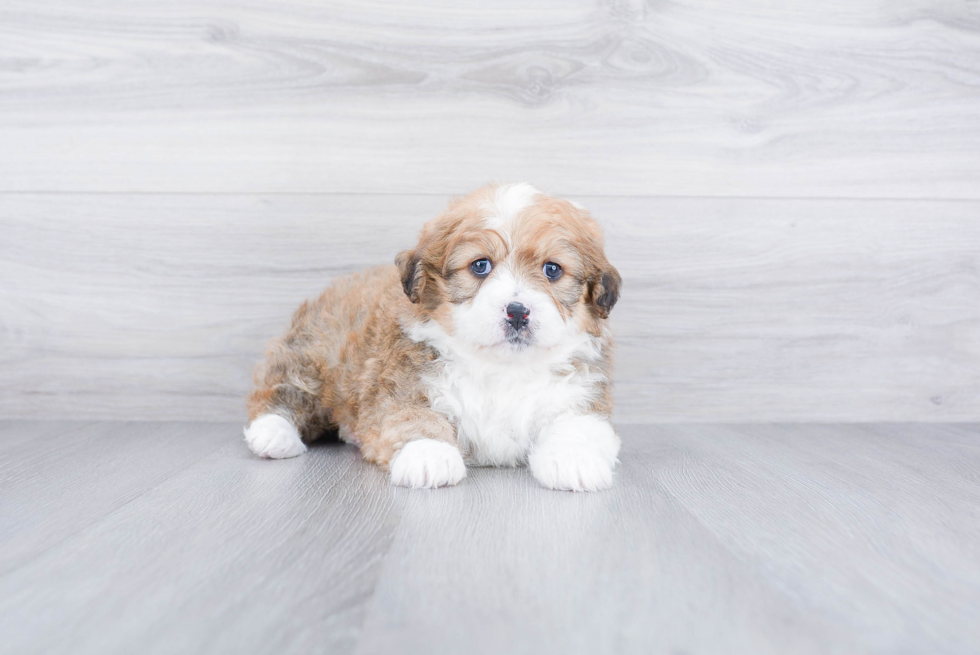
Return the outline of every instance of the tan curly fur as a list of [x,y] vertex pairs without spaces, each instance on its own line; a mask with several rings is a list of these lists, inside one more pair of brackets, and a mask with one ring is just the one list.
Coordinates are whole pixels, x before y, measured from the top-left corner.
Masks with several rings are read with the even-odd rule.
[[[486,227],[483,208],[497,187],[489,186],[452,202],[444,213],[424,226],[417,246],[398,255],[395,266],[384,266],[337,280],[316,299],[302,304],[294,315],[288,332],[270,343],[266,359],[255,371],[255,388],[247,400],[250,421],[263,414],[278,414],[291,420],[307,443],[331,429],[339,429],[341,437],[360,446],[364,458],[386,469],[396,452],[411,439],[430,438],[456,445],[456,428],[447,417],[431,408],[426,381],[440,365],[438,353],[427,344],[414,341],[406,333],[407,326],[426,320],[438,322],[451,335],[454,330],[451,308],[475,296],[482,282],[466,271],[472,260],[486,255],[499,260],[510,256],[518,269],[526,269],[528,278],[551,296],[563,317],[598,339],[602,356],[590,361],[572,361],[573,369],[588,369],[601,374],[587,411],[608,417],[612,410],[611,382],[611,338],[605,322],[619,294],[620,276],[604,255],[601,230],[588,213],[561,199],[540,195],[506,234]],[[548,259],[561,258],[566,273],[556,284],[532,275]]]

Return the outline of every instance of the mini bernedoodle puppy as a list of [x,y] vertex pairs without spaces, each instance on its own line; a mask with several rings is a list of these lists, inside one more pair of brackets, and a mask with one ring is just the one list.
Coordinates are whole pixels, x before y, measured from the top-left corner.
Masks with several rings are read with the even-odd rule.
[[621,441],[610,423],[612,343],[607,317],[617,300],[622,278],[604,255],[601,229],[585,210],[573,203],[545,195],[526,183],[486,187],[452,203],[446,212],[425,225],[417,246],[396,256],[396,266],[384,266],[342,279],[296,311],[287,334],[271,343],[265,362],[256,370],[256,388],[248,399],[249,420],[244,436],[255,455],[283,459],[305,453],[306,444],[330,429],[338,429],[342,439],[359,446],[364,458],[389,471],[394,484],[410,487],[453,486],[466,476],[466,464],[512,466],[526,463],[537,480],[550,489],[592,491],[610,487]]

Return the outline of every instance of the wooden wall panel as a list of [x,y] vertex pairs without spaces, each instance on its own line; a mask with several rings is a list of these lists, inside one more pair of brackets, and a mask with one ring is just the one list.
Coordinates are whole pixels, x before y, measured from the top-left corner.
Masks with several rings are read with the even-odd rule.
[[980,7],[972,2],[912,0],[884,3],[661,2],[576,0],[394,3],[305,0],[106,0],[100,3],[7,1],[0,12],[0,416],[218,419],[239,417],[250,368],[266,339],[282,328],[293,306],[336,276],[392,257],[446,200],[493,179],[530,181],[555,194],[578,197],[597,210],[609,226],[610,248],[627,278],[626,295],[613,317],[621,336],[618,394],[621,420],[980,420],[977,269],[980,171]]
[[320,0],[107,0],[97,3],[9,0],[0,7],[0,191],[459,193],[494,179],[526,179],[561,194],[928,198],[980,198],[980,4],[962,1],[772,3],[765,0],[660,2],[573,0],[481,2],[324,2]]
[[[606,226],[609,254],[625,277],[623,298],[612,315],[619,338],[617,377],[619,421],[979,421],[980,410],[980,202],[578,197]],[[243,417],[243,397],[265,341],[284,328],[293,309],[336,276],[390,260],[413,242],[419,226],[446,204],[443,196],[387,195],[6,194],[0,214],[0,417],[234,419]]]

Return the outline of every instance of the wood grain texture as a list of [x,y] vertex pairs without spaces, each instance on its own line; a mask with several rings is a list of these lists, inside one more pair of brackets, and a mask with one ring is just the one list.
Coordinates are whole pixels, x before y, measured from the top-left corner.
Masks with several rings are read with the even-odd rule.
[[[227,442],[228,431],[215,428],[214,424],[172,424],[19,422],[0,425],[0,513],[3,517],[3,527],[0,531],[0,575],[29,561],[101,518],[110,514]],[[46,429],[40,433],[36,432],[38,426]]]
[[479,471],[459,487],[441,495],[411,494],[407,502],[359,646],[359,652],[372,652],[577,653],[743,653],[976,652],[980,631],[973,621],[980,606],[980,564],[974,546],[980,530],[975,514],[980,498],[976,469],[980,434],[975,427],[905,426],[739,426],[625,427],[622,466],[611,494],[556,496],[538,487],[527,471]]
[[[617,417],[622,422],[721,421],[980,421],[980,203],[973,201],[892,201],[578,197],[606,226],[608,253],[625,277],[623,298],[612,315],[617,334]],[[0,217],[0,417],[240,420],[251,371],[267,340],[283,330],[294,308],[337,276],[391,260],[397,252],[413,244],[420,225],[445,207],[445,197],[384,195],[7,194]]]
[[94,3],[7,1],[0,10],[0,191],[460,193],[494,179],[527,179],[562,194],[638,194],[720,196],[980,198],[980,7],[975,2],[914,0],[879,3],[830,2],[777,5],[765,0],[700,2],[576,1],[469,3],[428,0],[422,3],[298,0],[105,1]]
[[[380,470],[363,464],[353,446],[314,447],[310,457],[274,462],[250,456],[236,424],[145,424],[140,432],[123,423],[99,423],[104,439],[101,445],[72,454],[80,468],[93,467],[121,440],[131,440],[129,452],[114,455],[133,462],[159,448],[169,449],[171,458],[185,457],[198,448],[196,441],[223,442],[223,446],[182,471],[110,513],[94,517],[90,497],[102,483],[94,478],[81,483],[62,501],[67,508],[88,516],[85,528],[0,576],[0,626],[4,653],[272,653],[340,653],[352,651],[358,626],[394,527],[393,494]],[[54,456],[39,439],[32,463],[42,494],[33,509],[47,520],[57,518],[45,500],[60,484],[44,475],[44,464]],[[154,437],[169,429],[166,444],[153,444]]]
[[[4,653],[376,653],[775,653],[979,653],[980,527],[980,425],[696,425],[620,426],[624,444],[614,489],[593,495],[550,492],[538,487],[525,469],[473,469],[458,487],[433,491],[394,489],[349,446],[317,446],[299,459],[276,462],[253,459],[238,436],[237,424],[0,423],[0,444],[19,442],[21,456],[0,455],[0,464],[20,463],[26,474],[8,488],[38,499],[33,511],[49,520],[62,510],[46,500],[61,495],[65,506],[86,517],[84,528],[0,575],[0,628]],[[90,512],[90,499],[104,479],[79,476],[70,496],[45,468],[60,457],[90,471],[125,437],[140,445],[116,456],[135,464],[155,452],[184,458],[195,440],[225,444],[107,514]],[[50,448],[47,435],[86,433],[106,442],[60,454]],[[0,543],[0,558],[28,527],[15,524],[12,539]]]

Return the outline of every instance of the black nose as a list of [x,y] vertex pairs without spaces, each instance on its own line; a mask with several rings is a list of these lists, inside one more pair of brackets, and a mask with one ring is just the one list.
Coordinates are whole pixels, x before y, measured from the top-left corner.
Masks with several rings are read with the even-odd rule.
[[506,309],[507,317],[507,321],[515,330],[519,330],[528,325],[528,318],[530,311],[527,307],[520,303],[515,302],[507,305]]

